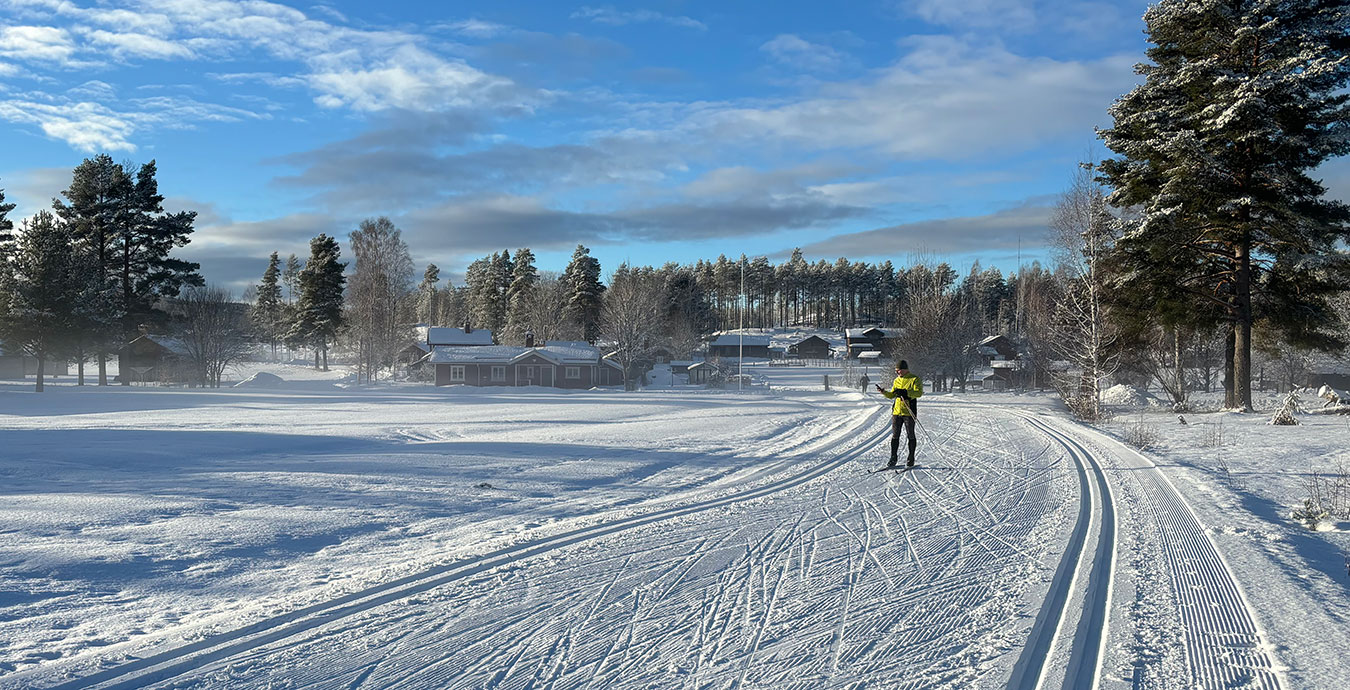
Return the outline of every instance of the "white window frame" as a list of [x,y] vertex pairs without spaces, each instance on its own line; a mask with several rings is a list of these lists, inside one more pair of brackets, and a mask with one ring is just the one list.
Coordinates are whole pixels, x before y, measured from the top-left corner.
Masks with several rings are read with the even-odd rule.
[[491,380],[494,382],[506,382],[506,366],[502,365],[493,365],[491,368]]
[[581,377],[579,366],[567,366],[565,369],[565,379],[570,380],[579,380]]
[[449,382],[465,382],[465,366],[461,365],[449,365]]

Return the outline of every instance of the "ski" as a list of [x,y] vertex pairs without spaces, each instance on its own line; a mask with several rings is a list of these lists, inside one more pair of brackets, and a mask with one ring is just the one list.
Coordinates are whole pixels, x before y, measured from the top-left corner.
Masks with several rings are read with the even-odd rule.
[[902,471],[912,469],[916,466],[897,465],[895,466],[885,466],[873,469],[868,471],[868,474],[873,474],[886,471]]

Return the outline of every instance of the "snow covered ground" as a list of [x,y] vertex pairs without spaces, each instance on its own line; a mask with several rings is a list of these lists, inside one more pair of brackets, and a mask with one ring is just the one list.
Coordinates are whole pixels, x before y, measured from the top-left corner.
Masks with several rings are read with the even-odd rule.
[[[0,384],[0,688],[275,687],[351,688],[602,687],[1350,687],[1345,525],[1314,533],[1287,519],[1309,466],[1334,466],[1350,443],[1350,426],[1344,417],[1305,417],[1301,427],[1268,427],[1263,416],[1188,414],[1186,426],[1164,412],[1124,410],[1103,434],[1065,422],[1049,396],[999,394],[929,395],[920,403],[922,463],[916,471],[865,473],[884,462],[887,421],[882,399],[821,384],[836,368],[747,366],[772,386],[743,393],[688,388],[664,377],[643,392],[444,388],[407,384],[353,385],[344,374],[271,364],[239,372],[239,380],[263,370],[285,379],[276,388],[189,389],[56,386],[40,396],[17,384]],[[1146,425],[1159,443],[1145,458],[1115,441]]]

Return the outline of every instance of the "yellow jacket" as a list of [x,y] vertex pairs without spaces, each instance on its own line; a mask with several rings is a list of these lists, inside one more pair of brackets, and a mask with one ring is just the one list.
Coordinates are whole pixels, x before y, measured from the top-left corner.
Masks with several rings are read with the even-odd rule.
[[906,392],[910,400],[915,400],[923,395],[923,384],[919,377],[911,373],[906,375],[895,377],[891,389],[882,391],[885,397],[894,399],[893,410],[893,415],[902,416],[910,416],[910,411],[905,400],[899,396],[901,391]]

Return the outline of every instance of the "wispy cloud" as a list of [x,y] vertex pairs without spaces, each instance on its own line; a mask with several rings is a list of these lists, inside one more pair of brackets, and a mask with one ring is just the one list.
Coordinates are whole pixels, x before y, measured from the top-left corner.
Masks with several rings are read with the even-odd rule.
[[[503,77],[488,74],[458,59],[436,53],[423,36],[399,30],[345,27],[342,16],[325,7],[316,13],[340,23],[327,22],[285,5],[257,0],[245,3],[226,0],[143,0],[131,9],[86,8],[65,1],[11,0],[22,17],[70,21],[70,29],[35,24],[0,28],[0,57],[27,62],[37,69],[54,65],[70,67],[79,59],[152,60],[186,60],[208,54],[219,63],[264,57],[298,65],[294,73],[279,73],[262,82],[271,86],[308,88],[318,106],[372,112],[391,109],[437,111],[468,107],[517,111],[532,107],[542,96]],[[135,127],[117,126],[107,117],[92,137],[71,137],[70,123],[114,108],[91,102],[83,106],[86,117],[72,120],[59,114],[72,111],[72,105],[43,107],[19,118],[10,107],[6,120],[42,125],[44,131],[84,149],[99,140],[121,149],[133,146],[127,139]]]
[[792,34],[782,34],[760,46],[760,50],[782,64],[808,71],[834,71],[844,65],[847,60],[846,55],[828,46],[812,43]]
[[707,27],[704,23],[686,16],[673,16],[650,10],[618,10],[612,6],[596,7],[585,6],[572,13],[572,18],[587,19],[596,23],[619,26],[623,25],[641,23],[662,23],[675,26],[706,31]]
[[777,107],[705,107],[681,126],[687,132],[728,144],[758,145],[767,140],[810,151],[845,149],[873,151],[900,158],[959,160],[972,156],[1025,150],[1076,131],[1090,137],[1093,126],[1104,120],[1107,106],[1135,82],[1133,55],[1081,61],[1023,57],[1000,48],[950,37],[924,37],[907,40],[907,52],[894,64],[869,79],[823,85],[816,93]]
[[438,29],[473,38],[492,38],[512,31],[511,27],[502,24],[476,19],[468,19],[460,21],[437,25],[432,29]]
[[814,255],[860,257],[893,256],[919,252],[942,254],[1007,251],[1018,248],[1019,241],[1039,245],[1045,239],[1052,209],[1040,198],[1021,205],[986,215],[925,220],[839,235],[802,247],[804,252]]
[[[270,115],[177,97],[159,97],[135,99],[128,103],[137,108],[117,110],[96,102],[31,94],[26,98],[0,100],[0,119],[16,123],[38,125],[47,136],[65,142],[75,149],[86,152],[107,151],[134,151],[137,147],[131,140],[136,131],[153,128],[190,128],[200,121],[237,121],[247,119],[266,119]],[[97,91],[98,87],[91,82],[84,85]]]

